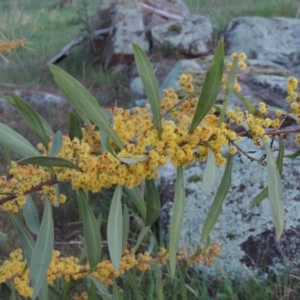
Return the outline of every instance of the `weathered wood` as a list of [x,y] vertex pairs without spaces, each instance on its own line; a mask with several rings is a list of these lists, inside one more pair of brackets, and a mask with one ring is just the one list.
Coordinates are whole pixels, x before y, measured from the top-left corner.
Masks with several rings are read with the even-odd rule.
[[[58,54],[57,54],[53,57],[47,61],[47,63],[56,64],[57,64],[70,55],[73,48],[77,46],[83,42],[88,38],[88,35],[84,35],[75,39],[70,42],[60,50]],[[99,36],[107,34],[110,30],[110,28],[103,28],[105,29],[95,30],[92,35],[94,39],[95,38]]]

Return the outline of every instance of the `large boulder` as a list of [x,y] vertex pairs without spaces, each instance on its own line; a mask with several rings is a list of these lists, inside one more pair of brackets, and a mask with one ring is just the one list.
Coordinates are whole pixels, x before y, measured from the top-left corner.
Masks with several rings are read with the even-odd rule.
[[226,46],[226,51],[229,55],[234,52],[246,52],[249,58],[266,60],[290,67],[291,63],[290,57],[295,53],[299,53],[300,41],[300,20],[287,18],[278,17],[270,19],[259,17],[242,17],[240,18],[236,18],[230,21],[225,30],[224,35]]
[[159,26],[155,26],[151,29],[151,33],[154,47],[170,47],[176,49],[178,52],[188,56],[193,56],[195,57],[203,55],[208,54],[211,49],[212,45],[212,25],[208,18],[204,16],[196,14],[193,14],[188,17],[181,20],[171,21]]
[[[213,268],[209,269],[199,266],[200,269],[214,275],[222,270],[226,275],[235,272],[240,275],[248,276],[252,271],[257,270],[268,272],[277,271],[288,263],[298,272],[300,268],[299,245],[299,236],[300,232],[299,223],[300,208],[298,179],[300,172],[297,160],[286,159],[282,175],[284,192],[283,201],[285,209],[285,230],[281,239],[276,241],[269,203],[267,199],[258,205],[248,208],[250,202],[267,184],[267,174],[266,167],[244,157],[242,163],[236,155],[234,160],[231,187],[223,205],[222,212],[217,223],[210,236],[212,241],[220,241],[223,251],[217,258]],[[200,240],[202,227],[213,200],[213,196],[208,197],[203,193],[201,180],[205,165],[198,163],[184,170],[184,184],[187,196],[184,218],[180,241],[180,245],[191,250],[195,250],[199,244]],[[168,226],[171,216],[174,185],[174,180],[164,180],[160,186],[163,206],[161,220],[165,238],[168,239]],[[257,152],[252,156],[259,158],[265,154],[264,150],[252,145],[250,141],[246,140],[241,146],[246,152],[252,150]],[[224,168],[220,168],[219,179],[221,179]],[[295,150],[290,148],[289,153]]]

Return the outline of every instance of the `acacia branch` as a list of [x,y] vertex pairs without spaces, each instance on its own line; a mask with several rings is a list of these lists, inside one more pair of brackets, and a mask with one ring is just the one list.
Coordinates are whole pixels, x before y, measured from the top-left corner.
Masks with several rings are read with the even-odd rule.
[[[55,184],[59,182],[56,177],[54,178],[52,178],[35,186],[29,190],[24,193],[24,195],[30,194],[38,191],[41,190],[42,187],[47,185],[48,186],[54,185]],[[17,198],[18,197],[20,197],[16,195],[10,195],[6,197],[0,199],[0,205],[2,205],[7,202]]]

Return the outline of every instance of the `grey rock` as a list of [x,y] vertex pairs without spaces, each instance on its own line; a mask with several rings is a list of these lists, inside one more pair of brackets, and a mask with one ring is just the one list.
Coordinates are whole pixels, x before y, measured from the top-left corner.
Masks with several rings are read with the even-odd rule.
[[113,54],[116,55],[133,55],[133,51],[132,46],[133,43],[139,45],[146,53],[149,49],[149,44],[144,30],[143,15],[140,7],[136,1],[132,1],[128,4],[124,5],[118,4],[115,9],[116,11],[115,17],[113,21],[113,33],[112,38]]
[[[285,232],[278,244],[274,239],[275,234],[271,216],[270,207],[267,199],[258,205],[248,208],[249,203],[267,184],[267,176],[266,167],[251,161],[245,157],[242,164],[239,158],[235,157],[233,166],[231,187],[223,205],[222,212],[215,227],[210,236],[212,242],[219,241],[224,251],[216,259],[214,266],[210,268],[204,267],[200,264],[197,268],[212,275],[222,272],[226,274],[232,274],[236,272],[241,276],[248,276],[259,270],[262,264],[267,265],[264,271],[277,271],[288,263],[292,270],[300,270],[300,258],[297,250],[299,242],[299,218],[300,212],[299,187],[298,180],[300,172],[298,165],[292,160],[286,159],[282,175],[284,191],[283,201],[285,209]],[[184,184],[187,196],[182,232],[181,230],[180,246],[184,246],[190,250],[195,250],[199,244],[203,224],[213,200],[213,196],[206,197],[202,190],[201,179],[203,175],[205,165],[198,163],[184,170]],[[250,154],[259,159],[264,153],[263,149],[255,147],[249,140],[244,140],[240,145],[246,151],[255,150],[256,154]],[[170,200],[164,202],[162,213],[164,217],[163,223],[168,225],[166,218],[171,216]],[[169,188],[163,187],[166,191],[172,189],[175,182],[171,180]],[[219,181],[223,174],[224,168],[220,168]],[[294,149],[290,149],[286,153],[292,153]],[[166,229],[164,237],[168,238]],[[196,182],[191,178],[199,178]]]
[[139,95],[144,96],[145,94],[143,84],[140,77],[135,77],[131,82],[130,87],[133,92]]
[[209,20],[209,19],[204,16],[194,14],[182,20],[175,21],[171,21],[165,24],[153,27],[151,31],[152,38],[154,46],[155,47],[169,46],[179,51],[180,53],[196,57],[197,56],[204,55],[208,53],[211,49],[212,43],[212,25]]
[[276,17],[271,19],[259,17],[241,17],[230,21],[225,30],[224,35],[226,46],[226,51],[229,55],[234,52],[246,52],[249,58],[266,60],[280,64],[290,68],[291,64],[290,56],[299,51],[300,41],[300,20],[287,18]]
[[198,62],[197,63],[195,59],[189,59],[191,60],[185,59],[187,60],[182,60],[178,61],[169,73],[165,78],[160,88],[161,92],[165,89],[170,88],[178,89],[180,88],[179,83],[179,78],[182,73],[195,74],[197,74],[203,72],[204,70]]

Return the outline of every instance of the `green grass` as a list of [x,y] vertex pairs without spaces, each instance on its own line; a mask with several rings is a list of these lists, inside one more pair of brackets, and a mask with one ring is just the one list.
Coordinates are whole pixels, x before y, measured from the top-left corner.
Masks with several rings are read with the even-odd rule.
[[296,17],[296,13],[300,5],[298,0],[224,0],[183,0],[190,7],[191,11],[200,13],[209,17],[214,27],[214,35],[217,36],[223,31],[226,25],[232,18],[246,16],[254,16],[269,17],[267,18],[278,16],[294,18]]

